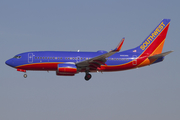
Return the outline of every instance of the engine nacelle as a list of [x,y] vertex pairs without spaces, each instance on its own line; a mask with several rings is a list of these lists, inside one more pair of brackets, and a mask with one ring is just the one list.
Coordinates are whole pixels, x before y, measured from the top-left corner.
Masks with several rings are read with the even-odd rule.
[[77,69],[76,65],[67,63],[63,63],[65,64],[58,64],[57,71],[56,70],[56,75],[69,76],[73,76],[77,73]]

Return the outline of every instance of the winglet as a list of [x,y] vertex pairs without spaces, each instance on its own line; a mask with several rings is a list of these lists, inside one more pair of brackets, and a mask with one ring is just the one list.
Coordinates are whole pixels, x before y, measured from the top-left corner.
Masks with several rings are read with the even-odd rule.
[[113,50],[111,51],[116,52],[120,51],[121,48],[125,39],[126,38],[122,38],[120,42],[117,47]]

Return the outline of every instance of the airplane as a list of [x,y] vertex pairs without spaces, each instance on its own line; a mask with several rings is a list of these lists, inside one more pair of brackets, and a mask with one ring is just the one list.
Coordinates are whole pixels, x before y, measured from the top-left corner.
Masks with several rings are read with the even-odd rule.
[[85,77],[84,77],[86,81],[90,80],[92,76],[89,72],[106,72],[119,71],[133,69],[149,65],[163,61],[164,57],[174,51],[170,51],[162,53],[163,48],[165,40],[170,23],[170,19],[163,19],[158,25],[142,43],[138,46],[132,49],[127,50],[120,52],[123,43],[125,39],[126,38],[122,38],[122,39],[115,49],[109,51],[109,52],[101,50],[100,50],[96,52],[84,52],[76,51],[72,52],[66,51],[37,51],[27,52],[15,55],[14,57],[4,62],[9,66],[14,68],[18,70],[16,71],[24,72],[24,78],[28,77],[27,76],[26,72],[27,70],[46,71],[56,71],[56,75],[61,76],[73,76],[78,73],[83,72],[85,72]]

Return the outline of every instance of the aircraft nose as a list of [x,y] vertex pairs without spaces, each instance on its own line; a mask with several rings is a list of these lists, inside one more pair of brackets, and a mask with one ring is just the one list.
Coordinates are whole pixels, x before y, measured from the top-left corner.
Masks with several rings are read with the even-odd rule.
[[11,59],[8,60],[4,63],[9,66],[13,67],[13,60]]

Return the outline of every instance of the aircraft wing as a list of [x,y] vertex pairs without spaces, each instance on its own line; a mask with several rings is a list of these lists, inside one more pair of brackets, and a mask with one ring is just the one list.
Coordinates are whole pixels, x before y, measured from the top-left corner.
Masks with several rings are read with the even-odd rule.
[[120,51],[120,50],[125,39],[126,38],[122,38],[122,39],[115,49],[110,51],[110,52],[103,54],[87,60],[76,63],[76,66],[82,70],[84,68],[96,69],[102,65],[106,65],[105,62],[106,62],[106,58]]

